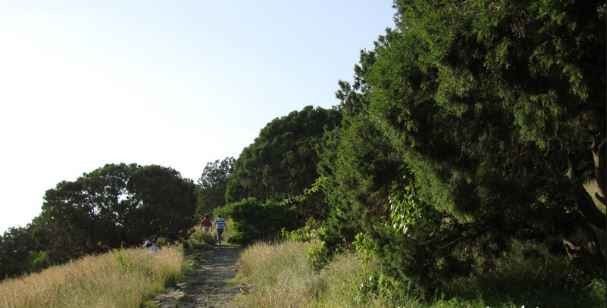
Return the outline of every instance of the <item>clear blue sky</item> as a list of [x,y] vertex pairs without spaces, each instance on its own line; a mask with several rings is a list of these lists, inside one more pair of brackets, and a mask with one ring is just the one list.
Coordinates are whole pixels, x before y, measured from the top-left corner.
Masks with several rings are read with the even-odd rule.
[[334,95],[338,79],[350,80],[360,49],[371,47],[374,39],[393,23],[392,1],[384,0],[279,1],[275,0],[171,1],[101,1],[95,7],[81,1],[26,1],[0,5],[0,232],[15,225],[24,225],[39,213],[44,192],[62,180],[70,180],[107,163],[130,162],[171,166],[193,180],[198,176],[206,162],[227,156],[238,156],[242,148],[250,144],[264,125],[274,118],[309,105],[328,107],[337,104]]

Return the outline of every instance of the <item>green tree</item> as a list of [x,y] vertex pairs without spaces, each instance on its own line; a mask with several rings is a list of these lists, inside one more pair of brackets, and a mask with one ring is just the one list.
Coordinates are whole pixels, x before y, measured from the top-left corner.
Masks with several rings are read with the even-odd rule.
[[178,172],[172,169],[154,165],[144,166],[133,164],[109,164],[85,174],[74,181],[62,181],[46,192],[41,214],[25,227],[8,229],[0,239],[0,278],[8,277],[39,270],[50,265],[62,263],[80,256],[126,245],[139,245],[144,239],[163,237],[172,240],[183,238],[195,222],[194,215],[196,198],[193,181],[182,178]]
[[588,198],[582,184],[595,180],[591,149],[593,142],[604,143],[605,111],[605,26],[605,4],[599,1],[514,3],[507,1],[479,1],[466,2],[442,1],[430,4],[424,1],[398,1],[399,16],[398,31],[386,37],[376,48],[377,60],[367,75],[370,88],[372,116],[412,170],[420,198],[439,209],[453,214],[461,221],[491,221],[491,229],[504,234],[517,234],[523,230],[534,229],[540,237],[557,231],[568,232],[571,226],[568,222],[577,222],[604,230],[606,221],[594,205],[585,202]]
[[176,170],[159,166],[119,165],[110,164],[84,175],[72,182],[62,182],[46,192],[41,217],[43,228],[53,240],[48,243],[48,252],[52,260],[65,261],[71,258],[110,247],[118,247],[123,244],[129,245],[136,244],[147,238],[162,236],[174,240],[184,235],[194,222],[195,199],[194,184],[189,180],[183,179]]
[[194,213],[196,208],[195,186],[191,180],[182,178],[178,171],[173,169],[155,165],[151,165],[138,168],[132,175],[127,185],[127,190],[132,196],[128,202],[134,206],[134,210],[128,212],[126,219],[127,242],[138,243],[144,238],[155,237],[164,237],[170,240],[175,240],[185,237],[188,231],[195,223]]
[[37,251],[37,244],[34,240],[29,226],[24,228],[9,228],[0,238],[0,279],[14,276],[31,271],[30,263],[28,262],[33,251]]
[[[263,128],[253,144],[244,149],[240,156],[236,161],[233,172],[229,179],[226,191],[227,209],[241,231],[240,242],[249,242],[256,239],[267,239],[276,237],[281,229],[291,230],[304,225],[309,218],[324,218],[327,208],[322,188],[323,179],[319,179],[317,168],[319,160],[319,146],[326,132],[333,130],[339,123],[341,116],[339,110],[330,110],[308,106],[300,111],[295,111],[284,117],[274,119]],[[268,218],[256,221],[260,215]],[[256,215],[250,214],[257,211]]]
[[198,180],[197,187],[197,216],[212,212],[215,208],[223,206],[225,203],[225,197],[228,180],[232,173],[234,168],[235,160],[233,157],[227,157],[222,160],[216,160],[212,162],[208,162],[204,168],[201,176]]
[[[388,31],[376,41],[374,51],[362,53],[353,85],[341,82],[338,94],[344,115],[339,135],[325,145],[336,153],[325,152],[321,167],[331,187],[328,199],[332,207],[329,224],[336,225],[325,236],[329,243],[350,242],[358,231],[371,237],[389,275],[403,281],[411,280],[424,289],[438,288],[451,274],[466,275],[473,269],[480,273],[484,269],[470,262],[472,257],[498,258],[512,240],[531,240],[548,246],[568,241],[575,250],[587,248],[590,273],[604,269],[600,256],[605,253],[604,182],[605,173],[605,3],[598,1],[571,2],[547,1],[523,2],[501,1],[445,1],[396,0],[396,29]],[[581,232],[584,239],[572,239]]]
[[278,200],[299,195],[315,181],[318,176],[317,170],[318,154],[317,149],[325,131],[333,129],[339,122],[340,115],[338,111],[308,106],[301,111],[294,111],[287,116],[275,119],[263,128],[253,144],[245,148],[236,162],[233,173],[228,182],[226,194],[226,202],[232,202],[253,196],[259,200],[274,199]]

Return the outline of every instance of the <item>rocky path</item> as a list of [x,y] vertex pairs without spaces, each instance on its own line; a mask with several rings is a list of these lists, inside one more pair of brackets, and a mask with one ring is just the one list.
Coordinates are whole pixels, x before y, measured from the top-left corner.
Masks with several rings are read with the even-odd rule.
[[235,277],[236,269],[236,263],[240,254],[240,250],[239,246],[225,245],[203,249],[196,252],[190,256],[194,262],[194,267],[193,271],[187,274],[184,282],[178,284],[176,288],[170,289],[165,293],[156,297],[153,301],[161,308],[169,308],[178,307],[182,308],[203,307],[226,307],[231,298],[239,293],[239,287],[234,285],[230,284],[229,280]]

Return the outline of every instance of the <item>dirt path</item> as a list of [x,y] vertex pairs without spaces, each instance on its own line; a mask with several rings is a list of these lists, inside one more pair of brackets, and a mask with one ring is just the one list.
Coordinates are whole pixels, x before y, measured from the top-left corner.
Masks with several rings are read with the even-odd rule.
[[225,307],[231,298],[239,293],[239,287],[228,283],[236,274],[236,265],[241,249],[237,246],[223,245],[221,246],[203,249],[195,252],[188,257],[194,260],[194,268],[192,272],[187,274],[184,282],[178,284],[176,288],[170,289],[164,294],[157,296],[153,301],[161,308],[185,307],[189,308],[194,307]]

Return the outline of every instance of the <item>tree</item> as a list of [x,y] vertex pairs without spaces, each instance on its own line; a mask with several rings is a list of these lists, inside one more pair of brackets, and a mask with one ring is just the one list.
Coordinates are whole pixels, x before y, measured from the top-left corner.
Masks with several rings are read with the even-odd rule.
[[379,124],[412,169],[421,199],[456,216],[461,220],[492,221],[492,229],[505,234],[513,234],[530,228],[547,235],[558,229],[564,233],[572,229],[565,226],[567,221],[585,224],[604,230],[606,221],[595,206],[585,202],[584,182],[593,180],[594,170],[590,149],[593,141],[604,142],[605,112],[605,39],[605,4],[598,1],[569,3],[559,2],[522,3],[477,1],[459,2],[448,1],[432,4],[422,1],[399,1],[399,32],[387,36],[376,50],[378,57],[367,77],[373,97],[370,108]]
[[38,248],[33,238],[29,227],[23,228],[11,228],[4,232],[0,239],[0,279],[18,275],[24,273],[30,272],[32,270],[31,265],[31,256]]
[[301,111],[292,112],[288,116],[275,119],[263,128],[253,144],[244,149],[234,166],[234,171],[228,182],[226,194],[226,202],[232,202],[251,197],[261,200],[274,199],[278,200],[299,195],[315,181],[318,176],[316,169],[318,158],[317,147],[325,131],[333,129],[339,122],[340,115],[338,111],[308,106]]
[[195,186],[191,180],[182,178],[175,169],[155,165],[138,168],[132,175],[127,186],[127,191],[133,194],[129,204],[135,204],[134,210],[129,212],[126,221],[127,241],[137,243],[145,238],[156,237],[164,237],[170,240],[176,240],[184,237],[196,221],[194,216],[196,205]]
[[[84,253],[76,250],[93,251],[100,245],[118,246],[124,239],[124,229],[127,223],[126,218],[129,212],[137,205],[131,192],[127,190],[127,185],[132,175],[139,167],[135,165],[119,164],[121,165],[107,165],[82,176],[75,181],[65,181],[58,183],[56,187],[46,192],[41,216],[48,219],[49,229],[57,232],[54,237],[61,241],[67,241],[66,245],[73,247],[64,251],[73,251],[77,255]],[[64,246],[55,251],[63,250]]]
[[122,164],[116,165],[110,164],[86,174],[72,182],[64,181],[46,192],[41,219],[44,228],[54,240],[49,242],[48,251],[53,260],[64,261],[88,253],[122,245],[137,244],[147,238],[162,236],[174,240],[183,236],[194,223],[193,217],[195,206],[194,184],[189,180],[184,179],[173,169],[157,166],[143,166]]
[[[247,242],[257,239],[268,239],[277,236],[281,229],[291,230],[304,225],[309,218],[324,218],[327,208],[321,187],[317,166],[319,159],[318,148],[325,133],[334,129],[340,121],[340,111],[307,106],[299,112],[295,111],[284,117],[275,119],[263,128],[253,144],[245,148],[235,163],[233,172],[229,179],[226,191],[226,199],[228,212],[241,232],[237,240]],[[269,218],[255,222],[253,218],[261,215]]]
[[216,160],[212,162],[208,162],[204,168],[201,176],[198,181],[197,202],[197,216],[202,216],[203,214],[212,212],[215,208],[223,206],[225,203],[225,199],[226,189],[229,178],[233,172],[235,161],[234,157],[227,157],[222,160]]
[[164,237],[170,240],[176,240],[184,237],[195,222],[194,216],[196,197],[192,181],[182,178],[178,172],[173,169],[154,165],[144,166],[133,164],[109,164],[85,174],[74,181],[62,181],[46,192],[41,214],[24,228],[11,228],[0,237],[0,278],[13,276],[38,270],[53,264],[59,264],[83,255],[120,247],[124,245],[139,245],[144,239]]
[[[336,227],[326,240],[350,242],[357,231],[373,239],[386,268],[400,281],[412,279],[424,289],[440,288],[442,278],[455,273],[466,276],[472,269],[483,272],[478,263],[470,265],[469,260],[477,255],[487,259],[499,257],[513,240],[535,241],[548,247],[565,240],[575,249],[587,247],[590,266],[584,268],[591,272],[602,271],[605,253],[605,215],[600,211],[605,194],[605,139],[605,3],[597,1],[572,2],[446,1],[401,0],[395,2],[397,27],[378,39],[372,52],[362,52],[353,86],[342,83],[338,92],[345,117],[333,147],[338,153],[326,155],[334,166],[325,170],[333,189],[329,198]],[[571,238],[580,232],[586,235],[580,241]]]

